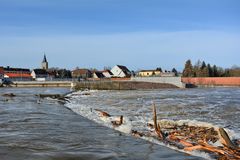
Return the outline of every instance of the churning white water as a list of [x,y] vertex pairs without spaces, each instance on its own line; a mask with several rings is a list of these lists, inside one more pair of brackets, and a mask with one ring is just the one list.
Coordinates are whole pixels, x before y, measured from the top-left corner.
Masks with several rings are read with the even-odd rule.
[[[70,102],[65,105],[75,112],[89,119],[106,126],[128,134],[133,130],[144,132],[148,130],[147,125],[148,122],[152,122],[152,104],[154,103],[157,108],[158,118],[169,121],[173,120],[180,124],[195,125],[217,127],[224,127],[232,138],[239,138],[240,128],[240,88],[207,88],[203,89],[188,89],[184,90],[180,89],[160,90],[144,90],[122,91],[79,91],[68,95],[70,98]],[[114,128],[111,121],[118,120],[121,115],[123,116],[123,125]],[[203,157],[209,159],[208,154],[198,152],[194,150],[191,154]],[[110,114],[112,117],[102,117],[95,109],[104,111]],[[142,137],[145,139],[161,145],[165,145],[151,138]]]

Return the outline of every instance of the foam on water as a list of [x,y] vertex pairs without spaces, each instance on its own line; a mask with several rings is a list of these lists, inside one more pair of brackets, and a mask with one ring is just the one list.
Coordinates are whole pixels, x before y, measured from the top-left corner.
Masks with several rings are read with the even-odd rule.
[[[142,91],[143,92],[128,92],[98,91],[80,91],[72,93],[66,96],[70,97],[70,102],[65,105],[75,112],[87,118],[103,125],[107,127],[111,128],[127,134],[131,134],[131,130],[136,130],[141,132],[148,131],[146,124],[149,122],[152,122],[152,106],[153,100],[159,102],[160,107],[157,112],[159,113],[161,118],[165,116],[167,113],[176,112],[176,108],[166,105],[166,102],[169,102],[170,104],[175,103],[173,99],[165,99],[164,103],[155,97],[154,98],[154,93]],[[208,122],[202,122],[201,120],[213,117],[212,112],[213,108],[218,104],[211,104],[205,108],[189,108],[187,101],[194,105],[195,103],[205,105],[205,102],[202,104],[202,93],[200,100],[196,96],[188,98],[186,95],[187,99],[185,103],[182,95],[181,98],[175,97],[176,100],[183,101],[181,105],[177,104],[178,110],[182,110],[181,112],[177,112],[178,114],[171,116],[177,120],[175,120],[163,119],[160,121],[168,123],[174,123],[178,125],[183,125],[208,127],[212,127],[216,129],[226,124],[217,123],[213,124],[212,121]],[[180,150],[175,147],[167,145],[151,137],[141,137],[144,139],[160,145],[163,145],[176,150],[183,152],[183,150]],[[195,151],[188,154],[202,157],[210,160],[210,156],[207,153]],[[120,115],[124,116],[123,117],[123,124],[117,127],[113,127],[111,122],[119,119]],[[240,135],[234,131],[229,129],[225,129],[231,138],[240,138]],[[112,117],[105,117],[101,116],[99,111],[94,110],[96,109],[101,110],[109,113]],[[192,115],[191,114],[196,115],[195,119],[182,119],[187,117]],[[205,118],[199,116],[198,110],[201,110],[202,115],[209,116]],[[221,145],[218,141],[213,145],[217,146]],[[174,94],[170,91],[167,91],[169,95]],[[191,110],[189,114],[187,109]],[[160,110],[165,106],[164,110]],[[217,102],[220,103],[226,103],[224,102]],[[209,114],[205,115],[205,112]],[[183,115],[180,114],[182,111]]]

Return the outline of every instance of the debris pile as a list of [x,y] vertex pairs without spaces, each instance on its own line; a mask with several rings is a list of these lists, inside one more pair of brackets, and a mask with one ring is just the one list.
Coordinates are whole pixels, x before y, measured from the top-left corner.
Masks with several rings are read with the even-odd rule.
[[[205,152],[209,153],[209,155],[215,159],[222,160],[236,160],[240,159],[240,150],[239,143],[240,145],[240,140],[231,140],[224,128],[219,128],[210,126],[198,125],[180,124],[176,122],[163,120],[158,121],[156,111],[155,105],[153,105],[153,123],[147,123],[145,128],[148,128],[148,131],[140,132],[142,131],[132,130],[131,132],[133,136],[138,137],[151,137],[159,141],[189,153],[196,150]],[[120,116],[118,121],[112,121],[113,127],[117,127],[123,124],[123,116]],[[112,116],[108,113],[98,109],[95,109],[95,111],[99,112],[99,116],[105,117],[107,118]]]

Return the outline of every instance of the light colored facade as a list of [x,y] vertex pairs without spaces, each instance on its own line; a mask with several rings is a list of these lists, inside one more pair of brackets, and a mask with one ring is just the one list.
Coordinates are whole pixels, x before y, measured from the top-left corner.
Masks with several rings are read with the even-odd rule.
[[48,77],[48,72],[47,74],[46,70],[42,69],[34,69],[31,73],[32,78],[37,81],[46,81]]
[[117,65],[115,66],[111,69],[111,73],[112,72],[114,77],[122,77],[120,78],[127,77],[131,77],[131,73],[127,68],[126,66]]
[[141,70],[138,74],[138,76],[143,77],[159,76],[161,76],[161,72],[157,70]]

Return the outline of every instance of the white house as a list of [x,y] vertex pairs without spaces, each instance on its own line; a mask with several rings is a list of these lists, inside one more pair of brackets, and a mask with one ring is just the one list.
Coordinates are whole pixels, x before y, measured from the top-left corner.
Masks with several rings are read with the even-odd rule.
[[111,70],[111,72],[112,72],[114,77],[131,77],[131,73],[126,66],[118,65],[114,66]]
[[107,78],[111,78],[113,75],[113,73],[109,70],[106,70],[102,71],[102,74]]
[[48,78],[48,74],[46,70],[42,69],[34,69],[31,73],[32,78],[37,81],[44,81]]

